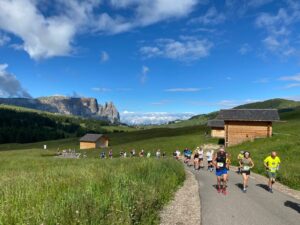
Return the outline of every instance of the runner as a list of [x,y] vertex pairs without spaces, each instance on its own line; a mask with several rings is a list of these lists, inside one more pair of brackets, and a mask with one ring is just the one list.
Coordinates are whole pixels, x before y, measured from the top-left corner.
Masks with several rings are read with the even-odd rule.
[[103,150],[100,155],[101,160],[102,159],[105,159],[106,158],[105,153]]
[[194,168],[195,170],[199,170],[200,168],[200,163],[199,154],[197,150],[196,149],[194,156]]
[[143,148],[139,154],[140,157],[144,157],[145,153]]
[[213,164],[212,159],[213,161],[213,150],[208,150],[206,154],[208,165],[207,171],[208,169],[211,173],[212,172],[214,167]]
[[193,166],[193,163],[191,159],[192,159],[192,154],[193,154],[192,150],[188,149],[186,154],[187,156],[187,165],[189,166]]
[[[224,195],[228,194],[227,193],[227,189],[226,191],[227,185],[228,173],[229,163],[226,163],[227,159],[227,153],[226,153],[224,148],[220,148],[220,150],[216,153],[214,157],[213,162],[216,168],[217,183],[217,187],[218,193],[221,193],[221,190]],[[221,187],[222,185],[222,189]]]
[[159,148],[156,153],[156,157],[159,158],[160,158],[161,154],[161,152]]
[[279,157],[278,157],[276,152],[274,151],[273,151],[270,156],[267,157],[264,161],[264,166],[266,167],[267,173],[269,179],[268,184],[270,194],[271,193],[273,193],[273,191],[272,187],[275,182],[276,178],[277,172],[279,169],[279,168],[281,161]]
[[185,148],[183,151],[184,159],[184,163],[187,163],[189,161],[188,156],[189,151],[188,148]]
[[111,148],[109,151],[109,158],[112,159],[113,157],[113,150]]
[[199,161],[199,168],[204,168],[203,161],[204,156],[204,152],[203,149],[198,147]]
[[248,182],[250,174],[250,170],[254,167],[254,163],[251,157],[250,158],[250,153],[246,151],[245,153],[244,151],[244,156],[239,162],[240,167],[242,176],[243,176],[243,192],[245,193],[247,192]]
[[177,149],[173,154],[174,157],[178,160],[179,160],[181,153],[179,149],[177,147]]
[[[240,151],[240,153],[239,153],[237,158],[239,163],[244,157],[244,151]],[[241,173],[241,169],[239,166],[238,169],[237,173],[241,174],[239,173]]]
[[132,149],[130,153],[131,155],[131,157],[135,157],[136,153],[135,149]]

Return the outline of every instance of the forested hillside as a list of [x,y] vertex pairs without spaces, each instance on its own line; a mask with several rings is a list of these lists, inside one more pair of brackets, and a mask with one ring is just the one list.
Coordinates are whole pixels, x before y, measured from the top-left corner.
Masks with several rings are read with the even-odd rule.
[[109,124],[106,122],[96,120],[84,119],[72,116],[65,116],[42,112],[23,108],[0,105],[0,143],[28,143],[46,140],[51,140],[69,137],[81,136],[83,134],[87,132],[98,133],[105,132],[104,126]]

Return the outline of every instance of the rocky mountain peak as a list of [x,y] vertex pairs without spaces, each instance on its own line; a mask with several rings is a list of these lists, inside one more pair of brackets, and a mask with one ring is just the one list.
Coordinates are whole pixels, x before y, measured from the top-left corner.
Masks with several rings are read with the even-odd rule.
[[0,98],[0,104],[5,104],[19,106],[48,112],[79,116],[86,118],[92,118],[107,121],[113,123],[120,123],[120,117],[119,113],[117,109],[112,102],[106,103],[105,102],[104,106],[99,105],[97,99],[93,98],[78,98],[62,96],[51,96],[49,97],[42,97],[34,99],[20,98]]

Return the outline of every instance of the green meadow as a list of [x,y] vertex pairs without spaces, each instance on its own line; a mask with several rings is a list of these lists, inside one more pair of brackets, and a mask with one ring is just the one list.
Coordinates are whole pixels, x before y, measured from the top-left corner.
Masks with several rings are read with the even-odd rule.
[[[185,147],[193,148],[208,141],[217,142],[206,137],[204,133],[205,127],[189,127],[177,129],[163,129],[147,130],[110,134],[111,144],[115,155],[114,159],[99,160],[100,150],[86,150],[87,158],[83,159],[64,159],[54,157],[59,146],[60,150],[67,148],[78,149],[78,138],[42,142],[30,144],[8,144],[0,145],[0,167],[1,171],[0,180],[0,224],[159,224],[159,212],[166,203],[170,200],[174,193],[184,181],[185,175],[183,165],[172,158],[172,153],[177,147],[181,149]],[[154,153],[157,147],[166,152],[168,157],[163,159],[149,158],[118,158],[119,152],[122,148],[128,152],[132,147],[138,151],[143,148]],[[48,145],[48,150],[41,150],[44,144]]]

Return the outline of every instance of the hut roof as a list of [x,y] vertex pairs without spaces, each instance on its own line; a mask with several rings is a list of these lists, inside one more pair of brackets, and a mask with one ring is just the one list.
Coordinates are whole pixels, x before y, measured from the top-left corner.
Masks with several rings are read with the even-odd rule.
[[102,137],[107,137],[102,134],[87,134],[82,137],[80,139],[81,142],[97,142],[97,140],[98,140]]
[[224,120],[219,120],[215,119],[213,120],[209,120],[207,124],[209,127],[224,128]]
[[221,110],[218,115],[216,119],[227,121],[260,121],[264,122],[275,121],[279,121],[280,119],[278,112],[278,110],[274,109],[232,109],[230,110]]

